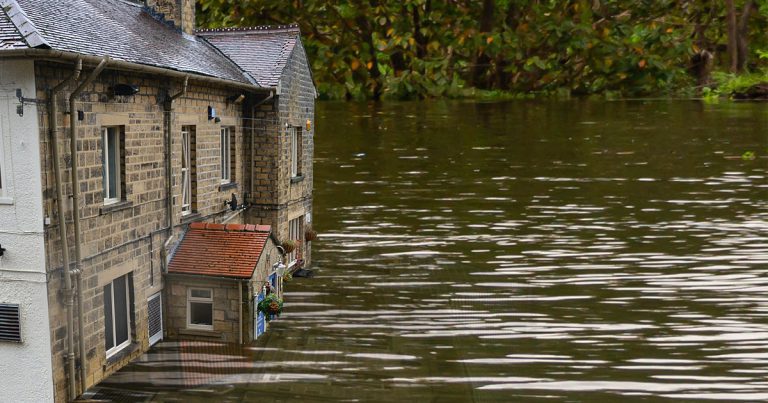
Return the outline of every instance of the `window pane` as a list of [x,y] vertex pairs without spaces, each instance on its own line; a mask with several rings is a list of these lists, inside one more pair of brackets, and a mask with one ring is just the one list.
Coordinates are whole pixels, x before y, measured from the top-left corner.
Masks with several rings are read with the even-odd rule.
[[117,198],[117,178],[119,166],[119,163],[117,131],[113,128],[109,128],[107,134],[108,141],[106,151],[107,149],[108,177],[108,193],[107,198]]
[[122,343],[129,339],[129,334],[128,301],[128,297],[126,280],[127,280],[126,276],[121,276],[113,281],[114,290],[115,326],[115,341],[117,345]]
[[221,128],[220,141],[220,168],[221,176],[222,180],[227,178],[226,174],[225,165],[225,129]]
[[102,148],[103,186],[103,196],[105,199],[109,197],[108,184],[108,166],[106,162],[108,158],[107,159],[108,149],[108,142],[107,129],[103,129]]
[[212,303],[190,302],[190,324],[199,325],[206,325],[211,326],[213,325],[212,316]]
[[211,299],[211,290],[203,289],[191,289],[190,294],[191,292],[191,297],[196,298],[200,298]]
[[110,348],[114,347],[113,324],[112,315],[112,303],[111,284],[107,284],[109,285],[104,286],[104,305],[105,327],[105,350],[109,350]]

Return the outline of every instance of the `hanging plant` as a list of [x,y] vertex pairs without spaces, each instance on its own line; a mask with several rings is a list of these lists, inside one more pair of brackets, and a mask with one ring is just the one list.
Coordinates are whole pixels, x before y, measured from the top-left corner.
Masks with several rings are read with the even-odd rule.
[[280,316],[283,306],[283,301],[274,294],[271,294],[266,296],[263,300],[258,303],[257,308],[259,312],[263,313],[268,321],[274,316]]
[[308,227],[305,231],[305,238],[306,242],[310,242],[317,239],[318,235],[317,231],[315,231],[312,227]]
[[292,252],[296,249],[297,245],[296,241],[288,239],[289,240],[283,240],[281,243],[282,248],[284,249],[284,253],[286,254],[290,254]]

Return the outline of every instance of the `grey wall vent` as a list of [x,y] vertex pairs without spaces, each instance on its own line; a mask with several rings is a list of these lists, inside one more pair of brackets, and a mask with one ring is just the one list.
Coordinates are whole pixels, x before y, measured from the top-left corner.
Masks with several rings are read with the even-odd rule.
[[157,293],[148,299],[149,339],[150,345],[153,345],[163,339],[162,312],[162,303],[161,294]]
[[4,341],[21,342],[20,315],[20,310],[19,305],[13,304],[0,304],[0,341]]

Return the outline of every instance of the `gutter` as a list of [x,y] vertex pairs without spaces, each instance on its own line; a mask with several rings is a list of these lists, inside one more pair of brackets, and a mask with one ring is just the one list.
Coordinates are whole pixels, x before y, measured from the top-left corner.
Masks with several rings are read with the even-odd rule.
[[106,56],[101,59],[98,65],[89,75],[69,96],[70,120],[70,147],[71,169],[72,201],[72,208],[74,235],[75,257],[77,280],[78,323],[80,370],[80,380],[83,393],[86,389],[87,373],[87,363],[85,353],[83,298],[82,262],[81,253],[80,205],[79,200],[80,195],[78,175],[77,140],[77,126],[78,118],[76,110],[76,98],[104,69],[110,61],[110,57]]
[[64,279],[65,284],[64,293],[67,315],[66,320],[67,345],[66,366],[68,378],[67,386],[69,401],[73,401],[76,397],[74,339],[74,297],[70,267],[69,244],[68,242],[61,169],[61,158],[58,148],[57,104],[55,99],[63,87],[78,80],[82,69],[82,59],[77,59],[72,75],[54,87],[48,94],[49,109],[48,113],[51,150],[53,157],[55,188],[56,192],[59,227],[59,234],[62,247]]
[[[255,84],[234,81],[196,73],[192,73],[119,60],[110,60],[110,67],[123,70],[153,74],[167,76],[182,79],[189,77],[195,81],[203,83],[246,89],[252,92],[261,92],[263,93],[272,91],[275,89],[264,87],[260,87]],[[15,57],[28,58],[34,58],[59,62],[63,60],[70,61],[75,61],[81,58],[84,63],[93,64],[101,63],[102,57],[88,55],[72,52],[43,49],[10,49],[0,51],[0,58],[11,58]]]

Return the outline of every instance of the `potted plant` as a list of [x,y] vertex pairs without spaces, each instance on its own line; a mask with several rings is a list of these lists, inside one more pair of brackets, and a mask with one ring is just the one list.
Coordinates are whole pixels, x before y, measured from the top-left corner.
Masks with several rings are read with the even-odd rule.
[[273,316],[278,316],[281,314],[283,306],[283,301],[274,294],[268,294],[263,300],[258,303],[257,307],[258,311],[264,314],[267,321],[271,320]]
[[317,231],[315,231],[312,227],[308,227],[305,231],[305,238],[306,242],[310,242],[316,239],[317,239],[318,235]]
[[295,250],[297,246],[297,245],[296,241],[288,239],[287,240],[283,240],[281,243],[281,247],[283,248],[284,252],[284,254],[289,254]]

